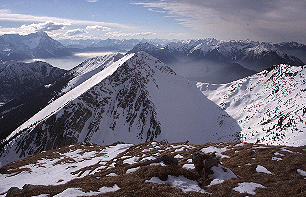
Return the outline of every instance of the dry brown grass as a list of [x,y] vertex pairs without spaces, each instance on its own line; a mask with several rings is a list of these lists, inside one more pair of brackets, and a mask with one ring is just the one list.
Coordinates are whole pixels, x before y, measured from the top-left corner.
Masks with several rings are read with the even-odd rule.
[[[126,174],[126,171],[130,166],[118,165],[117,167],[102,169],[94,174],[72,180],[64,184],[53,186],[38,186],[15,194],[14,196],[29,196],[43,194],[55,195],[63,191],[68,188],[82,188],[83,192],[93,191],[97,191],[103,186],[112,186],[116,183],[121,189],[115,192],[97,195],[100,196],[128,196],[148,196],[146,197],[165,196],[173,197],[176,196],[245,196],[250,194],[241,194],[233,190],[239,183],[246,182],[255,182],[263,185],[266,187],[256,189],[256,196],[306,196],[305,179],[295,170],[300,169],[306,170],[305,146],[301,147],[285,147],[296,153],[283,152],[279,146],[263,146],[267,148],[254,148],[258,145],[246,144],[242,146],[235,146],[235,143],[210,143],[203,145],[192,145],[192,148],[177,152],[169,145],[184,145],[184,143],[158,143],[159,148],[153,149],[147,152],[142,151],[153,147],[150,142],[137,145],[133,146],[105,165],[108,166],[114,163],[119,164],[123,164],[122,156],[137,156],[141,159],[148,156],[156,156],[156,153],[173,155],[180,154],[185,158],[179,159],[179,166],[143,166],[138,170],[132,173]],[[220,159],[223,165],[229,168],[236,174],[238,178],[225,181],[223,183],[209,187],[205,187],[210,183],[210,180],[204,180],[198,176],[194,170],[187,170],[181,167],[191,158],[192,153],[208,146],[227,147],[231,150],[222,153],[231,157]],[[64,147],[56,150],[47,151],[8,165],[0,169],[0,173],[13,174],[25,170],[21,167],[31,163],[33,164],[42,158],[60,158],[60,153],[81,149],[85,152],[92,151],[101,151],[104,146],[76,144],[76,145]],[[181,175],[191,180],[198,181],[199,185],[212,195],[193,192],[185,193],[181,190],[164,184],[145,183],[145,181],[153,177],[158,177],[162,180],[167,180],[168,175],[177,176]],[[86,171],[91,171],[103,165],[99,163],[81,169],[75,173],[80,176]],[[255,172],[257,165],[262,165],[274,174],[273,175]],[[276,161],[270,159],[273,157],[280,157],[273,154],[276,152],[284,154],[281,161]],[[59,163],[74,162],[68,159],[58,161]],[[115,173],[119,175],[112,177],[106,175],[110,173]],[[166,150],[162,152],[157,151],[161,149]]]

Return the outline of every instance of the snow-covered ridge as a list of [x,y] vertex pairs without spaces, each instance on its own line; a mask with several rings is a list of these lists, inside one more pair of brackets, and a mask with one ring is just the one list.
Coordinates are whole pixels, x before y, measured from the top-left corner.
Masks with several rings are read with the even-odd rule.
[[81,95],[92,87],[100,82],[108,76],[115,72],[118,67],[122,65],[125,61],[132,57],[135,54],[130,54],[120,59],[109,66],[102,71],[93,76],[89,79],[75,88],[54,101],[47,106],[23,124],[20,126],[13,132],[8,136],[6,140],[8,140],[14,136],[19,132],[27,128],[29,128],[40,122],[55,113],[61,109],[71,101],[75,99],[79,96]]
[[301,146],[306,144],[305,125],[305,102],[306,98],[305,91],[306,87],[305,82],[305,71],[306,66],[300,67],[285,65],[274,66],[270,71],[263,71],[255,75],[223,85],[202,83],[198,83],[198,86],[204,95],[224,109],[234,118],[235,118],[242,129],[241,136],[241,140],[247,142],[280,145]]
[[109,66],[116,61],[125,56],[119,53],[115,53],[113,54],[106,55],[104,56],[100,56],[88,59],[83,62],[68,72],[74,77],[67,83],[67,84],[65,88],[62,91],[62,93],[65,93],[79,85],[94,75],[101,71],[108,66]]

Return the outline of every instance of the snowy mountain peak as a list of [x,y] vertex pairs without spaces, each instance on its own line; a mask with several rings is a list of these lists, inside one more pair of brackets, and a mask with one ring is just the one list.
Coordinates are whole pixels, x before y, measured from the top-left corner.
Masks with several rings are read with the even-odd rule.
[[0,59],[7,60],[21,60],[37,58],[59,57],[64,56],[71,55],[71,52],[67,49],[59,42],[55,40],[50,37],[44,32],[38,32],[25,35],[18,35],[12,34],[0,36]]
[[135,53],[142,51],[155,51],[161,49],[159,48],[155,45],[147,42],[142,42],[144,43],[140,43],[134,46],[134,48],[129,52],[137,52]]
[[[148,68],[149,69],[153,70],[157,69],[165,73],[172,74],[176,75],[174,71],[169,67],[156,58],[152,56],[145,52],[141,51],[135,54],[133,58],[129,59],[123,66],[125,66],[129,67],[130,71],[133,72],[139,71],[141,70],[144,72],[148,72]],[[148,77],[148,73],[146,74]]]
[[7,139],[9,142],[0,155],[4,162],[8,162],[45,150],[61,147],[68,144],[87,141],[102,145],[120,141],[135,143],[154,140],[175,142],[188,140],[192,143],[214,141],[237,140],[237,133],[240,129],[236,121],[229,116],[215,104],[207,99],[197,88],[195,84],[178,75],[171,69],[159,60],[144,52],[139,52],[135,54],[129,54],[107,66],[99,72],[51,103],[21,126]]
[[49,38],[48,34],[46,32],[42,31],[38,31],[34,33],[32,33],[27,35],[27,37],[36,37],[41,38],[46,37],[44,38]]

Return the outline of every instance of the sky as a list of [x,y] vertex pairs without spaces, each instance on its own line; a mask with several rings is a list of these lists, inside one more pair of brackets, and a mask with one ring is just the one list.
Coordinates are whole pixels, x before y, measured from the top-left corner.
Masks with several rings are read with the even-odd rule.
[[222,40],[230,40],[234,39],[242,40],[247,39],[261,41],[279,42],[286,41],[296,41],[306,44],[306,0],[0,0],[0,35],[14,33],[23,34],[23,35],[39,31],[45,31],[50,36],[57,40],[66,39],[99,39],[114,38],[121,39],[140,38],[181,39],[215,38]]

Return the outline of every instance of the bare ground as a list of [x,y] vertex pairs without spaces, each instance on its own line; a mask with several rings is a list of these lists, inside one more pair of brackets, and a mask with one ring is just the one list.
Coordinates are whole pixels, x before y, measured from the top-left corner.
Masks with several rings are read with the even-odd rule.
[[[210,143],[202,145],[197,145],[181,143],[168,143],[158,142],[154,145],[150,142],[133,146],[105,164],[99,163],[79,169],[78,171],[73,172],[77,177],[66,183],[60,184],[61,180],[58,181],[59,185],[35,186],[28,189],[23,189],[19,192],[11,196],[34,196],[42,194],[47,194],[53,196],[62,192],[68,188],[81,188],[83,192],[96,191],[103,186],[113,187],[116,183],[121,189],[117,191],[97,195],[100,196],[144,196],[148,197],[163,196],[239,196],[253,196],[246,193],[240,193],[233,190],[239,183],[246,182],[250,182],[259,183],[266,188],[256,188],[256,196],[306,196],[305,178],[297,172],[297,168],[306,171],[306,159],[305,155],[306,147],[291,147],[271,146],[252,144],[237,145],[237,143]],[[229,156],[229,158],[220,158],[222,165],[230,169],[236,174],[237,178],[224,181],[223,183],[208,187],[211,180],[205,180],[199,177],[195,171],[182,168],[183,165],[189,163],[193,152],[197,151],[210,146],[219,147],[217,148],[227,147],[228,150],[221,154]],[[84,153],[92,151],[98,152],[104,149],[104,146],[85,144],[78,143],[74,145],[60,148],[56,150],[50,150],[7,165],[0,169],[0,173],[9,176],[14,176],[24,172],[31,172],[31,169],[22,166],[30,164],[37,164],[39,159],[46,158],[52,159],[61,158],[61,153],[65,153],[81,149]],[[140,157],[139,161],[143,158],[150,156],[156,157],[164,154],[175,155],[180,154],[184,158],[178,158],[179,162],[178,166],[171,166],[151,165],[141,166],[137,171],[130,173],[125,173],[131,166],[122,162],[128,157],[135,156]],[[199,186],[205,189],[205,194],[194,192],[185,193],[180,189],[164,184],[149,183],[145,182],[153,177],[158,177],[162,180],[167,180],[168,175],[179,176],[181,175],[191,180],[197,181]],[[72,164],[77,161],[66,156],[53,165],[60,165],[66,163]],[[273,174],[268,174],[256,171],[257,164],[263,166]],[[102,166],[107,167],[94,172],[94,170]],[[111,173],[115,173],[119,176],[105,176]],[[277,157],[283,160],[272,160],[272,157]],[[81,177],[84,173],[89,171],[87,176]],[[285,156],[274,155],[279,153]],[[183,151],[180,147],[185,147]],[[103,156],[104,152],[99,155]]]

